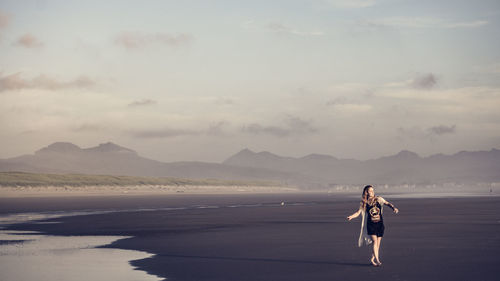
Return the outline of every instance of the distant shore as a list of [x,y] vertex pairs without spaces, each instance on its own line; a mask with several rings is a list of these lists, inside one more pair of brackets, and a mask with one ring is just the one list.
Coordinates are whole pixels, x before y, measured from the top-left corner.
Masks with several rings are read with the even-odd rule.
[[0,196],[7,197],[41,196],[45,197],[62,196],[95,195],[170,194],[184,193],[193,194],[215,194],[222,193],[226,194],[239,193],[267,193],[298,192],[299,188],[280,185],[279,183],[268,181],[253,181],[210,179],[190,179],[166,177],[157,178],[153,177],[118,176],[110,175],[66,174],[43,174],[16,172],[0,172]]
[[0,187],[0,197],[47,197],[70,196],[130,195],[167,194],[234,194],[257,193],[272,193],[295,192],[300,192],[300,190],[294,187],[246,185],[236,185],[232,186],[222,185],[131,185],[127,186],[105,185],[94,185],[90,186],[18,186],[12,187],[4,186]]

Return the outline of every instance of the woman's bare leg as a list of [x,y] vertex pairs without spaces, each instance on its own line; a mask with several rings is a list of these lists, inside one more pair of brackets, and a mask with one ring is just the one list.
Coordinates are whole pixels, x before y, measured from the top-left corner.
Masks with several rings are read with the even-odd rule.
[[379,257],[379,251],[381,243],[382,237],[377,237],[377,247],[376,254],[377,252],[376,258],[376,262],[380,265],[382,264]]
[[372,256],[371,261],[372,265],[377,266],[378,266],[379,257],[378,256],[378,246],[379,240],[377,236],[375,235],[371,235],[371,238],[373,242],[372,249]]

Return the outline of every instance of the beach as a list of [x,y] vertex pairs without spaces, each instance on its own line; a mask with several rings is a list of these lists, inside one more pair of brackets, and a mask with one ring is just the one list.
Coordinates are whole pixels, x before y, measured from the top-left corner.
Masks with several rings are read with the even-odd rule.
[[0,186],[0,198],[11,197],[9,198],[26,197],[66,197],[89,196],[138,195],[160,195],[181,193],[196,194],[227,194],[238,193],[242,194],[251,193],[272,193],[299,192],[298,188],[292,187],[265,185],[261,186],[257,185],[157,185],[143,184],[141,185],[95,185],[73,186],[52,186],[48,185],[36,186]]
[[[133,267],[161,279],[176,280],[360,280],[368,278],[392,280],[498,280],[500,257],[500,214],[497,210],[500,202],[499,196],[464,196],[431,198],[427,197],[411,198],[399,195],[392,199],[390,194],[379,194],[396,205],[401,212],[397,215],[385,207],[384,216],[386,232],[381,245],[382,267],[369,266],[370,247],[357,248],[360,225],[359,218],[349,222],[345,218],[358,208],[359,194],[297,193],[249,194],[167,194],[123,196],[118,195],[84,196],[0,197],[0,215],[13,220],[4,228],[17,231],[32,231],[53,237],[94,236],[108,236],[123,237],[102,247],[109,249],[131,250],[151,254],[144,258],[134,259],[130,263]],[[38,220],[15,220],[24,214],[39,215]]]

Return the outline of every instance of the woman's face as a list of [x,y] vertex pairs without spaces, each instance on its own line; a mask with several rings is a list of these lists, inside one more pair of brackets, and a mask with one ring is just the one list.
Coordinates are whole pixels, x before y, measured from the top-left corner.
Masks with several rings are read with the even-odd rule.
[[371,188],[368,188],[367,193],[369,197],[373,197],[374,195],[374,191],[373,187],[369,187]]

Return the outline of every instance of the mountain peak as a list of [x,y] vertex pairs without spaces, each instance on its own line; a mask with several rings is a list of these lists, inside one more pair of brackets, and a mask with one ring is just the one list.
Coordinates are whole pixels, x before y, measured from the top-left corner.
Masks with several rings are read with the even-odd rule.
[[256,153],[251,150],[247,148],[242,149],[240,152],[236,153],[238,154],[253,154]]
[[222,163],[227,164],[234,164],[234,163],[239,161],[239,159],[246,159],[250,157],[253,157],[256,153],[247,148],[245,148],[243,149],[237,153],[231,156]]
[[118,145],[111,142],[106,142],[108,143],[103,143],[98,145],[98,146],[86,149],[87,151],[96,152],[111,152],[128,153],[132,153],[136,154],[136,152],[135,151]]
[[394,156],[398,157],[403,158],[417,158],[421,157],[416,153],[411,151],[406,150],[402,150],[397,154]]
[[262,151],[258,153],[257,154],[257,155],[265,157],[278,157],[278,156],[268,151]]
[[307,155],[301,158],[301,159],[310,160],[339,160],[335,157],[330,155],[321,154],[313,153],[308,155]]
[[242,163],[246,163],[249,161],[253,163],[253,162],[258,161],[256,162],[267,160],[281,159],[282,157],[276,155],[270,152],[266,151],[258,152],[259,153],[254,152],[247,148],[246,148],[230,157],[223,162],[224,164],[235,165],[239,165]]
[[56,152],[63,153],[73,152],[77,152],[81,151],[81,148],[74,144],[69,142],[56,142],[52,144],[35,152],[36,153]]

